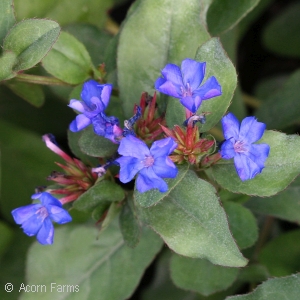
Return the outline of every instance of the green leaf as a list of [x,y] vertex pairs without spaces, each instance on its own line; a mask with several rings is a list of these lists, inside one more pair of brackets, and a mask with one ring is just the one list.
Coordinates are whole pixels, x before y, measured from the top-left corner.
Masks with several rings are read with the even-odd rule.
[[205,112],[211,112],[211,114],[207,116],[207,120],[205,124],[201,127],[201,131],[203,132],[207,131],[213,127],[221,118],[225,113],[229,106],[235,90],[237,82],[237,77],[235,69],[232,63],[227,56],[221,45],[220,41],[216,38],[212,38],[198,49],[195,58],[198,61],[206,62],[206,72],[205,77],[203,82],[211,76],[215,76],[222,87],[222,95],[205,101],[204,100],[198,111]]
[[10,81],[6,84],[9,89],[10,89],[17,95],[28,102],[32,105],[36,107],[40,107],[44,104],[45,98],[45,96],[42,87],[38,85],[22,82],[14,81]]
[[206,296],[225,289],[232,285],[232,284],[236,279],[240,269],[234,268],[230,268],[219,266],[214,265],[208,261],[204,259],[196,259],[188,258],[180,256],[173,254],[171,261],[171,277],[175,285],[185,290],[189,290],[194,291]]
[[245,205],[250,209],[256,213],[275,216],[275,217],[292,222],[300,223],[300,209],[299,205],[300,191],[300,177],[297,177],[293,183],[286,189],[278,194],[269,198],[265,198],[263,199],[259,197],[254,197],[249,200]]
[[160,235],[171,249],[177,253],[186,256],[196,258],[205,258],[209,260],[213,263],[225,266],[238,267],[246,265],[247,261],[241,254],[234,241],[229,230],[225,213],[218,200],[213,186],[207,182],[197,177],[194,172],[188,171],[185,176],[178,185],[174,187],[169,195],[155,205],[149,208],[143,208],[137,205],[138,214],[144,222]]
[[93,157],[89,156],[82,152],[79,146],[79,140],[82,134],[82,131],[77,132],[73,132],[69,130],[68,129],[67,135],[68,133],[68,144],[73,154],[82,161],[90,166],[94,166],[95,167],[99,164],[99,160]]
[[263,197],[264,196],[271,196],[286,188],[295,178],[299,174],[300,162],[300,152],[298,151],[300,147],[300,137],[297,135],[288,135],[278,132],[267,130],[259,141],[259,143],[265,143],[270,145],[270,154],[266,161],[265,166],[261,174],[257,175],[254,179],[248,180],[243,182],[237,175],[234,165],[233,160],[223,160],[212,167],[213,175],[216,181],[224,188],[236,193],[241,193]]
[[230,202],[224,202],[223,206],[227,215],[229,224],[230,231],[231,231],[240,249],[248,248],[254,244],[258,238],[258,229],[255,217],[253,215],[250,211],[238,203]]
[[263,34],[263,42],[266,47],[273,52],[281,55],[293,57],[300,57],[300,36],[299,38],[300,24],[299,15],[300,3],[295,2],[291,4],[283,10],[281,11],[279,15],[270,22],[265,28]]
[[13,232],[11,228],[4,222],[0,221],[0,260],[10,244],[13,238]]
[[2,215],[11,222],[12,220],[11,211],[20,206],[32,203],[30,197],[34,192],[34,187],[48,184],[47,183],[46,178],[54,168],[54,162],[57,161],[61,162],[61,159],[46,147],[40,136],[13,125],[7,122],[1,121],[0,123],[1,157],[1,168],[2,174],[6,174],[1,179],[2,183],[1,194],[1,199],[0,203]]
[[13,67],[17,61],[17,57],[15,53],[11,52],[5,52],[0,58],[0,81],[12,78],[16,76],[16,72],[12,70]]
[[107,47],[109,43],[112,38],[112,36],[105,31],[100,31],[97,27],[90,24],[84,24],[79,23],[75,24],[71,24],[64,27],[63,29],[74,36],[85,46],[89,53],[91,57],[94,64],[98,65],[105,62],[104,57],[105,52]]
[[237,2],[230,0],[214,0],[210,6],[207,12],[207,21],[209,32],[214,36],[218,35],[223,32],[236,26],[238,22],[242,19],[258,4],[260,0],[241,0]]
[[92,126],[90,126],[83,130],[83,131],[81,136],[79,140],[79,146],[82,151],[83,152],[90,156],[97,157],[109,157],[111,156],[117,151],[118,145],[111,142],[110,140],[98,135],[94,133]]
[[126,201],[122,208],[119,221],[121,231],[125,244],[133,249],[139,242],[141,233],[141,229],[138,221],[135,215],[134,208],[131,202],[127,201]]
[[161,191],[160,193],[158,189],[152,189],[146,192],[142,193],[138,192],[135,188],[134,194],[134,198],[140,206],[145,207],[149,207],[155,205],[160,201],[169,195],[176,186],[182,181],[184,177],[187,173],[189,168],[187,163],[183,165],[178,165],[177,167],[179,172],[178,173],[175,179],[165,179],[168,185],[168,191],[163,193]]
[[60,29],[59,25],[55,22],[50,20],[34,19],[28,19],[16,24],[10,31],[6,37],[4,43],[3,50],[6,52],[12,52],[17,55],[17,59],[13,67],[13,71],[17,72],[19,71],[28,69],[36,65],[48,52],[57,39],[60,33]]
[[290,232],[282,234],[278,237],[272,240],[264,246],[260,253],[258,258],[259,262],[266,266],[272,276],[285,276],[299,271],[300,266],[299,255],[300,250],[300,246],[298,242],[300,237],[300,230],[295,230]]
[[97,206],[103,203],[116,202],[122,201],[125,197],[123,189],[119,185],[107,180],[103,180],[93,186],[84,193],[73,203],[73,207],[78,210],[86,212],[90,212],[94,210]]
[[250,282],[252,283],[261,282],[268,279],[270,276],[270,275],[266,267],[260,264],[253,264],[241,269],[238,279],[240,281],[249,283]]
[[42,63],[47,72],[61,80],[70,84],[79,84],[83,82],[92,75],[92,64],[91,59],[84,45],[71,35],[65,32],[61,32],[59,38],[47,56],[43,59]]
[[196,51],[199,46],[208,40],[209,36],[200,18],[201,4],[199,0],[191,0],[187,6],[184,1],[178,0],[145,0],[138,2],[134,10],[127,19],[120,34],[117,58],[118,74],[118,81],[120,89],[120,96],[123,103],[123,107],[126,117],[130,117],[132,114],[133,105],[139,101],[140,96],[143,91],[153,94],[155,80],[161,75],[160,70],[168,63],[180,64],[182,60],[188,57],[194,57]]
[[38,17],[54,19],[63,26],[64,25],[77,22],[91,23],[101,28],[104,27],[107,16],[108,9],[112,7],[115,1],[113,0],[42,0],[44,1],[36,0],[15,0],[15,6],[16,14],[19,20],[26,18]]
[[[27,284],[31,285],[44,284],[48,289],[42,293],[23,293],[21,299],[28,299],[32,300],[41,298],[46,299],[67,299],[75,297],[78,299],[99,299],[99,294],[102,299],[109,300],[128,299],[138,284],[146,268],[150,263],[161,248],[162,242],[157,235],[152,232],[148,229],[144,229],[142,238],[139,244],[136,248],[132,249],[125,245],[116,222],[114,222],[97,238],[97,229],[83,225],[77,226],[68,225],[57,229],[55,233],[55,243],[50,247],[43,247],[36,242],[29,251],[27,263]],[[74,287],[78,286],[78,292],[64,292],[59,289],[62,284],[70,285]],[[51,292],[51,282],[53,288]]]
[[275,93],[270,94],[270,96],[266,98],[256,113],[257,118],[267,124],[268,128],[283,129],[292,124],[300,120],[300,104],[298,100],[299,93],[298,89],[298,85],[300,78],[300,70],[297,70],[286,80],[282,87]]
[[0,45],[2,45],[3,40],[6,35],[15,22],[14,8],[13,4],[13,0],[2,0],[0,3]]
[[296,274],[287,277],[270,279],[259,286],[251,293],[246,295],[243,295],[228,297],[224,300],[270,300],[281,299],[294,300],[298,299],[300,291],[300,274]]
[[[14,300],[18,299],[20,295],[19,288],[21,284],[25,282],[25,263],[27,252],[29,246],[32,242],[35,237],[31,239],[23,233],[22,229],[18,228],[14,231],[13,238],[8,248],[0,261],[0,270],[1,268],[0,277],[0,284],[3,288],[0,289],[0,298],[7,300]],[[4,287],[8,282],[14,285],[14,289],[9,293],[5,291]]]

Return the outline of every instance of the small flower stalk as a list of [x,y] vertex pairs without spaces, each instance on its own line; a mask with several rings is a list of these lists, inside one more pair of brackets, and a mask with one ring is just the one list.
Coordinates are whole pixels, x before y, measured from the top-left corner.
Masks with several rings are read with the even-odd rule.
[[[140,137],[146,144],[150,144],[154,141],[158,139],[162,136],[163,131],[160,125],[165,125],[165,120],[163,116],[157,117],[158,114],[156,104],[156,93],[154,93],[153,97],[147,93],[143,93],[140,100],[141,116],[135,124],[135,131],[138,137]],[[137,110],[137,106],[136,105],[134,110],[135,114]]]
[[92,172],[92,169],[88,167],[82,162],[76,158],[72,158],[59,148],[56,144],[54,137],[50,133],[43,136],[44,143],[45,142],[47,147],[60,156],[66,161],[66,165],[61,164],[56,162],[56,164],[64,170],[64,173],[54,171],[47,179],[53,181],[61,186],[61,188],[53,189],[49,191],[52,194],[59,195],[63,195],[63,198],[60,199],[61,203],[64,204],[75,200],[82,194],[92,186],[94,185],[98,177],[96,173]]
[[174,150],[174,154],[170,155],[170,159],[174,162],[180,164],[186,161],[193,165],[201,163],[199,162],[213,152],[215,147],[215,141],[204,138],[200,138],[200,134],[198,126],[194,126],[194,119],[191,117],[187,123],[187,127],[183,128],[177,125],[174,126],[173,130],[168,129],[164,126],[161,126],[163,130],[167,137],[172,137],[179,146]]

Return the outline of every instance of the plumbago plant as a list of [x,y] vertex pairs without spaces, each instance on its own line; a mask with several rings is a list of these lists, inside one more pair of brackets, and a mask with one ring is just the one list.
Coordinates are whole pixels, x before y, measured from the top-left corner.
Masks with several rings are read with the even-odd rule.
[[[270,1],[190,0],[138,0],[133,3],[119,30],[106,20],[105,10],[121,2],[112,0],[68,1],[44,1],[40,2],[3,0],[0,5],[0,40],[2,44],[0,62],[1,98],[10,100],[2,107],[10,107],[1,118],[2,189],[0,230],[1,298],[6,299],[97,299],[192,299],[298,299],[300,291],[299,258],[299,230],[284,232],[278,219],[296,223],[300,222],[299,196],[300,140],[291,127],[299,117],[294,91],[299,75],[298,70],[282,84],[277,78],[261,85],[258,95],[266,100],[257,108],[258,100],[244,96],[256,115],[248,117],[237,81],[234,50],[240,37],[254,18],[259,15]],[[266,45],[283,55],[287,53],[269,37],[281,20],[265,29]],[[150,278],[146,287],[138,284],[150,263]],[[19,101],[21,97],[35,107],[42,107],[46,96],[46,107],[36,110]],[[293,7],[280,17],[292,20]],[[50,172],[54,160],[61,170]],[[73,154],[64,149],[68,125],[67,143]],[[29,246],[31,239],[25,236],[35,236],[38,241]],[[291,49],[293,55],[300,55],[300,48]],[[43,131],[43,142],[35,135]],[[105,27],[115,35],[99,30]],[[49,174],[47,185],[41,179]],[[12,284],[13,290],[7,291],[7,283]],[[286,130],[289,134],[274,129]]]

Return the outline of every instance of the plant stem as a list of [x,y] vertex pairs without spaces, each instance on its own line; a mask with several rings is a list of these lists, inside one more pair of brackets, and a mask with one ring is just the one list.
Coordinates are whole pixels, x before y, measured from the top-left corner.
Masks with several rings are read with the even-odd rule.
[[56,78],[52,77],[41,76],[37,75],[25,74],[19,74],[14,78],[17,80],[23,82],[38,84],[45,85],[65,86],[73,86]]

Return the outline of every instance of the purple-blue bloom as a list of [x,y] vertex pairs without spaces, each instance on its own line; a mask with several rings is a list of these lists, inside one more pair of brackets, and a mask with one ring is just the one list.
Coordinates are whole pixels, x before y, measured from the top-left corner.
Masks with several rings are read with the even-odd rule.
[[12,215],[16,223],[22,225],[23,230],[26,235],[31,236],[37,235],[37,239],[39,243],[44,245],[53,243],[54,229],[52,222],[53,221],[59,224],[63,224],[71,221],[72,219],[68,212],[62,208],[62,205],[59,200],[58,200],[50,194],[46,192],[36,194],[32,195],[32,199],[39,199],[41,203],[36,203],[21,207],[13,210]]
[[182,105],[192,112],[195,113],[198,109],[203,101],[221,95],[221,87],[217,80],[214,76],[209,77],[204,84],[200,85],[205,77],[206,62],[200,62],[190,59],[184,59],[181,64],[181,70],[176,64],[167,64],[161,72],[164,78],[158,78],[155,83],[155,88],[160,92],[176,98],[179,98]]
[[175,178],[178,172],[177,168],[168,156],[173,150],[177,148],[177,145],[171,137],[154,142],[151,147],[150,150],[144,142],[131,135],[128,135],[121,140],[118,150],[119,154],[123,156],[115,160],[120,164],[120,171],[119,178],[121,182],[126,183],[132,180],[135,175],[139,172],[136,181],[136,187],[138,191],[142,193],[148,190],[155,188],[159,189],[160,192],[166,192],[168,189],[167,183],[161,178]]
[[122,129],[118,127],[119,123],[118,118],[114,117],[107,117],[104,113],[104,111],[108,105],[112,88],[112,84],[100,84],[94,80],[90,80],[84,83],[81,95],[82,101],[72,99],[68,106],[80,112],[82,114],[77,115],[76,119],[72,121],[69,128],[73,132],[77,132],[83,129],[89,125],[93,123],[94,132],[99,135],[109,139],[115,143],[117,142],[115,138],[122,135]]
[[229,113],[222,118],[223,133],[226,140],[221,147],[221,155],[223,159],[229,159],[234,158],[234,162],[236,170],[241,180],[243,181],[254,178],[257,174],[261,172],[264,167],[264,164],[269,154],[270,148],[269,144],[252,144],[259,140],[263,136],[266,126],[264,123],[256,121],[255,117],[246,117],[240,125],[238,119],[231,113]]

